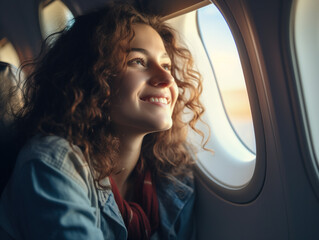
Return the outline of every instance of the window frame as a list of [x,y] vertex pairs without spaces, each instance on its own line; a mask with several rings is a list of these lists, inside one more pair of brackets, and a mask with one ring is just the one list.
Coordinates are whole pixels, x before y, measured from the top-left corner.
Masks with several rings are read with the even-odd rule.
[[[237,188],[231,188],[219,183],[206,173],[203,170],[198,163],[195,167],[195,172],[197,179],[205,185],[212,191],[224,199],[231,202],[238,203],[246,203],[254,200],[261,191],[265,177],[266,167],[265,140],[261,114],[255,82],[255,78],[250,61],[246,46],[240,29],[232,14],[233,14],[226,4],[222,1],[218,2],[213,0],[213,3],[219,10],[224,17],[229,27],[235,41],[242,66],[246,84],[248,96],[250,104],[256,140],[256,157],[255,168],[251,180],[244,186]],[[245,26],[248,23],[245,15],[241,20],[244,21]],[[249,40],[253,42],[253,37],[251,32],[249,32]]]

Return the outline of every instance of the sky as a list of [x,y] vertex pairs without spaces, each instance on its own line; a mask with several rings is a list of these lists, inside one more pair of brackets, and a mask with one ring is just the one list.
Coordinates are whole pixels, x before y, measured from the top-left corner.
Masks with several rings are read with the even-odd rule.
[[219,83],[220,87],[224,89],[232,89],[236,88],[241,89],[245,88],[244,77],[242,71],[242,69],[234,40],[227,24],[221,13],[219,11],[213,4],[211,4],[203,8],[199,9],[198,13],[199,25],[205,45],[212,61],[217,79],[222,79]]
[[198,17],[199,29],[213,67],[217,81],[223,100],[226,111],[231,122],[237,133],[240,137],[253,152],[255,152],[255,140],[251,112],[245,82],[237,49],[233,36],[223,16],[213,3],[207,6],[198,10]]

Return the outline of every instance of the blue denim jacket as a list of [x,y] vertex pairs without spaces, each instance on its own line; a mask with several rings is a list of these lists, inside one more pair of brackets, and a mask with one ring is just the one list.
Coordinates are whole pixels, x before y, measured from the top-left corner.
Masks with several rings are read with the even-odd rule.
[[[19,154],[13,174],[0,199],[0,239],[30,239],[34,240],[55,239],[97,240],[102,239],[127,239],[127,231],[111,190],[96,189],[90,169],[85,161],[81,150],[76,146],[71,147],[65,139],[55,136],[36,136],[28,142]],[[187,178],[182,181],[176,178],[174,182],[164,178],[156,185],[159,203],[160,226],[157,232],[150,239],[194,239],[195,234],[193,216],[194,197],[193,181]],[[107,177],[102,184],[110,184]]]

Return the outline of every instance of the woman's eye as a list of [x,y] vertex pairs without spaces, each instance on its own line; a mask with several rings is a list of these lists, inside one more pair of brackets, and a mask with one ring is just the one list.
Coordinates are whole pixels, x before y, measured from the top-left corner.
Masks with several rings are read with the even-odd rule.
[[162,65],[163,69],[165,69],[167,71],[171,71],[171,65],[169,64],[164,64]]
[[144,59],[142,58],[135,58],[128,61],[129,66],[131,64],[133,64],[140,65],[144,67],[146,66],[146,63]]

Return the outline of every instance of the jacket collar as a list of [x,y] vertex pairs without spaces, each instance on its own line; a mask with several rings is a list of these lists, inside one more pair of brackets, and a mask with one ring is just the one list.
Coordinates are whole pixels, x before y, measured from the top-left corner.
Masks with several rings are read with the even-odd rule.
[[[181,179],[172,176],[168,178],[160,178],[156,183],[156,188],[159,204],[159,208],[160,220],[162,227],[163,232],[170,234],[174,232],[174,227],[180,214],[188,202],[194,200],[194,182],[192,177],[185,177]],[[112,213],[109,212],[107,215],[124,227],[124,223],[116,203],[111,189],[103,190],[98,188],[97,192],[98,192],[99,203],[102,208],[111,208],[110,209]],[[109,178],[105,178],[102,183],[105,186],[109,186],[110,184]],[[108,207],[104,204],[108,203]],[[103,211],[108,212],[107,209]]]

